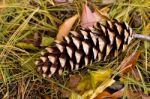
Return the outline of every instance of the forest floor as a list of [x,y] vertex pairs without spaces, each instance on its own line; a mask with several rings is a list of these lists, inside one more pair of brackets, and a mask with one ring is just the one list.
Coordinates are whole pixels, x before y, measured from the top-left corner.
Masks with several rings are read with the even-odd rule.
[[[119,2],[115,2],[114,0],[65,0],[2,0],[0,3],[0,99],[44,99],[62,99],[60,98],[81,99],[89,99],[90,95],[96,94],[97,93],[92,91],[100,87],[104,87],[104,85],[101,86],[98,82],[105,84],[107,87],[112,85],[111,81],[106,82],[102,81],[103,79],[98,79],[98,77],[103,78],[106,76],[110,76],[111,71],[115,71],[122,62],[126,58],[133,60],[130,64],[134,65],[135,74],[131,73],[130,69],[129,67],[129,72],[120,79],[124,87],[117,90],[118,94],[116,95],[107,92],[105,88],[100,90],[95,99],[103,99],[102,97],[110,96],[114,99],[121,97],[125,99],[127,97],[130,99],[150,99],[150,41],[138,39],[133,40],[129,46],[127,50],[118,56],[113,61],[108,59],[106,62],[100,62],[74,72],[70,74],[67,72],[63,75],[59,77],[44,78],[38,74],[36,70],[35,61],[39,56],[41,51],[47,46],[53,42],[60,28],[59,27],[64,21],[66,19],[71,17],[76,14],[81,14],[83,8],[83,4],[87,3],[90,9],[94,12],[93,6],[95,6],[99,9],[103,9],[103,13],[111,19],[115,19],[126,22],[132,27],[134,32],[139,34],[146,35],[150,35],[150,0],[115,0]],[[78,19],[75,24],[72,28],[73,31],[80,26],[80,20]],[[135,52],[134,57],[129,56]],[[89,87],[87,83],[90,83]],[[136,60],[133,58],[137,58]]]

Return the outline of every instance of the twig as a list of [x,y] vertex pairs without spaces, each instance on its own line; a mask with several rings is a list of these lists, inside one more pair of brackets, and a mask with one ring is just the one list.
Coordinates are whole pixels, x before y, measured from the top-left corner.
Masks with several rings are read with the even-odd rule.
[[141,39],[145,40],[150,41],[150,36],[146,35],[138,34],[134,33],[133,36],[135,38]]

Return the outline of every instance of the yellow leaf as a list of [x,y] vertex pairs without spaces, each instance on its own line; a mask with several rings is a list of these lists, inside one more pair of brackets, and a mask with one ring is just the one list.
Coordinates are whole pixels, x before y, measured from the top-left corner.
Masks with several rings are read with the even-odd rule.
[[109,78],[110,74],[111,76],[112,70],[111,69],[103,70],[104,69],[100,69],[97,71],[89,71],[89,75],[84,76],[83,78],[79,83],[77,87],[78,91],[82,91],[82,92],[86,90],[93,89],[95,89],[99,83],[103,82],[104,81]]
[[74,92],[72,92],[69,98],[70,99],[83,99],[80,95]]
[[72,27],[78,17],[78,14],[75,15],[70,18],[66,19],[64,23],[61,25],[60,25],[56,38],[56,40],[62,41],[64,36],[68,35],[68,34]]
[[112,84],[116,81],[112,79],[108,79],[106,80],[99,86],[97,88],[93,93],[89,99],[93,99],[99,94],[104,91],[107,87],[112,85]]
[[78,92],[79,91],[83,91],[82,92],[86,90],[88,90],[92,87],[91,86],[90,76],[88,75],[84,76],[83,78],[79,83],[77,87]]
[[105,80],[111,75],[112,71],[111,69],[107,69],[103,70],[104,69],[100,69],[97,71],[90,71],[89,74],[90,72],[91,82],[92,88],[94,88],[95,89],[98,84],[99,83]]

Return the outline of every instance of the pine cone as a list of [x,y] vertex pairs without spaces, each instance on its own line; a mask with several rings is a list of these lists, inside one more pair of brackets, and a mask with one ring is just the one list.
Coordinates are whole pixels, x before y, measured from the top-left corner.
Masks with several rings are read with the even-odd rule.
[[117,56],[119,52],[124,51],[125,51],[132,38],[132,34],[133,34],[132,30],[128,25],[127,23],[123,22],[122,23],[117,21],[118,20],[114,20],[112,21],[107,21],[105,25],[102,24],[98,22],[92,27],[90,27],[87,29],[80,29],[78,32],[74,31],[70,31],[69,35],[68,35],[64,37],[64,41],[60,42],[59,41],[55,41],[55,46],[53,47],[47,47],[45,51],[46,52],[41,52],[41,56],[35,63],[37,67],[37,71],[44,77],[50,77],[54,74],[58,73],[60,76],[64,70],[72,71],[73,69],[77,70],[82,67],[94,62],[97,62],[105,60],[108,56]]

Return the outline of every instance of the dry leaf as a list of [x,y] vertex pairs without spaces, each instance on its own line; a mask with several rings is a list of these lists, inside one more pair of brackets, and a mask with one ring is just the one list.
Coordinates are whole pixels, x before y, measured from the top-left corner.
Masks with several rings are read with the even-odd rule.
[[93,12],[94,18],[95,16],[96,21],[103,22],[105,20],[109,20],[109,18],[107,17],[109,17],[108,13],[110,9],[108,6],[105,7],[99,10],[96,6],[94,6],[94,10],[96,11]]
[[83,93],[86,91],[84,90],[89,90],[91,87],[92,89],[91,84],[91,80],[89,75],[87,75],[82,78],[82,79],[79,83],[77,87],[77,90]]
[[41,37],[40,33],[36,33],[38,32],[34,33],[34,40],[33,45],[36,47],[40,47],[42,37]]
[[133,52],[130,56],[124,59],[121,63],[118,68],[121,76],[123,76],[127,74],[128,73],[132,74],[130,75],[133,76],[137,81],[141,80],[140,77],[140,76],[136,68],[135,69],[135,65],[140,55],[140,53],[138,50],[137,52]]
[[130,56],[124,59],[121,63],[118,68],[120,72],[121,75],[123,75],[129,72],[132,72],[130,71],[134,68],[137,61],[140,55],[140,52],[136,51],[138,52],[133,52]]
[[98,95],[104,91],[107,87],[112,85],[115,81],[116,80],[111,79],[107,79],[109,80],[105,80],[100,86],[98,86],[96,90],[95,89],[93,93],[90,97],[90,99],[93,99]]
[[92,12],[87,5],[88,4],[85,4],[82,9],[81,18],[81,27],[85,28],[90,27],[91,27],[97,22]]
[[150,28],[150,22],[146,25],[145,30],[149,30]]
[[[79,75],[71,75],[69,76],[69,80],[68,84],[67,84],[70,89],[75,91],[76,89],[77,91],[77,86],[81,78],[81,76]],[[71,94],[71,92],[67,90],[63,89],[60,89],[61,93],[63,98],[68,98]]]
[[142,99],[150,99],[150,96],[144,95],[142,95]]
[[77,87],[78,91],[82,91],[82,92],[86,90],[93,89],[95,89],[99,83],[101,83],[107,79],[108,79],[112,72],[112,70],[110,69],[104,69],[106,70],[102,69],[100,69],[96,71],[89,71],[89,74],[85,75],[81,81],[79,83]]
[[48,95],[44,95],[44,99],[51,99]]
[[127,98],[130,99],[137,99],[138,96],[138,99],[143,99],[141,97],[141,93],[137,92],[134,92],[130,90],[128,90],[127,93]]
[[[111,94],[109,92],[105,91],[103,91],[103,92],[97,95],[94,99],[105,99],[111,96]],[[113,99],[112,97],[111,99]]]
[[80,95],[74,92],[72,93],[71,94],[69,98],[70,99],[83,99]]
[[56,40],[62,41],[64,36],[68,35],[68,34],[72,27],[78,17],[78,14],[75,15],[70,18],[66,19],[62,25],[60,25],[56,38]]
[[[127,98],[129,99],[150,99],[150,96],[147,95],[140,91],[138,92],[134,92],[130,90],[126,91],[129,92],[127,94]],[[137,97],[138,97],[139,98],[137,98]]]
[[108,78],[109,78],[110,74],[111,76],[112,70],[111,69],[107,69],[103,70],[104,69],[100,69],[96,71],[89,71],[91,81],[91,85],[93,86],[91,86],[94,90],[97,86],[97,84],[104,81]]
[[70,91],[64,90],[66,89],[60,89],[61,95],[62,93],[62,98],[67,98],[71,95]]
[[118,99],[119,98],[123,96],[124,88],[120,90],[112,94],[111,93],[111,97],[114,97]]
[[69,88],[73,89],[77,88],[77,86],[80,80],[81,80],[81,76],[79,75],[70,75],[69,79],[70,77],[69,81],[69,85],[68,83]]
[[141,80],[140,75],[137,69],[133,68],[131,72],[131,75],[138,81],[140,81]]

